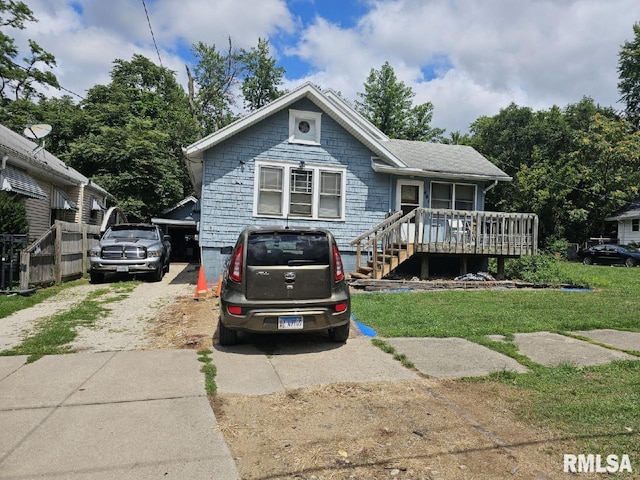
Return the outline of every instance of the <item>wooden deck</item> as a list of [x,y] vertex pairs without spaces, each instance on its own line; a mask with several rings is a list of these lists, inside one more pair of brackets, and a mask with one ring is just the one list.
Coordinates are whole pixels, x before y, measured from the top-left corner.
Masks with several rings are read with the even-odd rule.
[[357,256],[357,271],[351,275],[358,278],[382,278],[387,275],[403,262],[415,254],[427,255],[431,254],[493,257],[501,259],[537,254],[538,220],[536,214],[451,210],[418,208],[403,217],[401,211],[392,215],[351,242],[351,246],[356,246]]

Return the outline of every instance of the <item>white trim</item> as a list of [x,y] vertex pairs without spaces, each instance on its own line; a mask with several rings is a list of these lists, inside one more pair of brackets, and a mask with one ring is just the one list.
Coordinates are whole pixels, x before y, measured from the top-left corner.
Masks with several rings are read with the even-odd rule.
[[418,186],[419,188],[419,198],[418,207],[424,207],[424,181],[405,179],[397,179],[396,186],[396,211],[399,211],[401,208],[401,187],[405,185]]
[[[303,111],[291,109],[289,111],[289,143],[313,145],[320,145],[321,133],[321,118],[322,114],[319,112]],[[298,126],[303,121],[308,123],[311,129],[308,134],[302,133],[298,130]]]
[[[254,186],[253,203],[252,216],[258,218],[274,218],[281,219],[288,218],[304,220],[329,221],[341,222],[345,221],[346,209],[346,183],[347,171],[346,167],[339,166],[305,163],[304,169],[313,171],[312,200],[312,217],[289,215],[291,187],[290,183],[291,171],[299,168],[299,162],[275,161],[271,160],[257,159],[255,161]],[[281,214],[277,215],[267,215],[258,213],[258,202],[260,182],[260,169],[263,167],[279,168],[283,169],[283,179],[281,205]],[[319,217],[320,189],[320,177],[321,172],[337,173],[341,174],[341,193],[340,216],[335,218],[323,217]]]

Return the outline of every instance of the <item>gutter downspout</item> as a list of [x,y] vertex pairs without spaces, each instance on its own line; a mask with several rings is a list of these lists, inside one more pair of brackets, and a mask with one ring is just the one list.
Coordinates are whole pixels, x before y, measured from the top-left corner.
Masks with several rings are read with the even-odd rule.
[[492,189],[498,184],[498,180],[493,180],[495,181],[484,189],[483,190],[483,194],[485,194],[485,196],[487,192]]

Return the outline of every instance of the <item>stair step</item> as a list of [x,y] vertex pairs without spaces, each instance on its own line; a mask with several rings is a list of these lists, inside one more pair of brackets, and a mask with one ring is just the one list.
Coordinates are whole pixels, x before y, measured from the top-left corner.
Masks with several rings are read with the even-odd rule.
[[355,272],[351,272],[350,275],[352,278],[365,279],[370,279],[372,275],[368,275],[363,273]]

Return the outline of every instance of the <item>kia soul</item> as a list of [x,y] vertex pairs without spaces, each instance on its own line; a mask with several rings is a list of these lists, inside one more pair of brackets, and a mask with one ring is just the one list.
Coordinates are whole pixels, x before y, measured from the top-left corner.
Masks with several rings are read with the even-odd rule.
[[345,342],[349,336],[350,322],[350,295],[339,250],[331,233],[322,229],[282,228],[268,228],[252,227],[244,230],[239,237],[224,273],[220,296],[219,340],[222,345],[236,344],[238,331],[261,333],[315,332],[326,330],[331,340],[337,342]]

